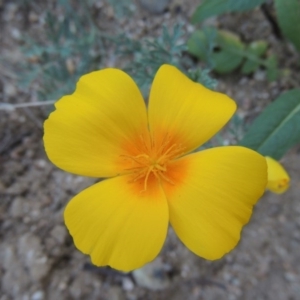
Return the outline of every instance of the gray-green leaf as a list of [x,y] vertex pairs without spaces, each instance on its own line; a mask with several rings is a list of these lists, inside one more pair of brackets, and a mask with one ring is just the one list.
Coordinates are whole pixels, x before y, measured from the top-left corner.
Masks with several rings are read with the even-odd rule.
[[240,145],[253,149],[265,156],[270,156],[276,159],[280,159],[291,147],[300,142],[300,89],[295,89],[284,93],[277,98],[273,103],[268,106],[254,122],[240,143]]
[[201,59],[205,61],[216,71],[221,74],[230,72],[238,68],[244,58],[244,44],[240,41],[239,37],[230,32],[222,30],[218,31],[214,28],[207,28],[201,31],[199,30],[194,32],[191,37],[188,41],[188,51],[192,54]]
[[267,0],[204,0],[197,8],[192,17],[192,22],[195,23],[201,22],[206,19],[213,16],[219,15],[224,13],[233,12],[245,11],[250,10],[264,3]]
[[279,24],[283,34],[294,44],[298,51],[300,51],[300,0],[275,0],[276,12]]
[[266,52],[268,46],[267,42],[263,41],[254,41],[247,47],[245,55],[249,57],[248,58],[243,65],[242,68],[241,72],[244,74],[249,74],[255,71],[260,66],[260,62],[259,58]]

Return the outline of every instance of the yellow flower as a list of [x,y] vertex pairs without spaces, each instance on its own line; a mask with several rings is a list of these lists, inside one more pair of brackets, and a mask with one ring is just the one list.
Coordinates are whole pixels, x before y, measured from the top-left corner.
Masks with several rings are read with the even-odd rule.
[[283,193],[289,188],[290,178],[288,174],[281,164],[277,161],[272,158],[267,156],[266,158],[268,169],[268,178],[267,189],[277,194],[281,194]]
[[52,162],[62,169],[80,175],[109,178],[93,185],[74,197],[68,204],[64,213],[65,222],[77,248],[84,253],[90,255],[93,263],[98,266],[108,265],[118,270],[127,271],[140,267],[154,259],[159,254],[166,237],[169,221],[182,242],[194,253],[209,260],[218,259],[235,247],[239,240],[242,227],[250,218],[253,206],[263,193],[267,182],[267,168],[265,158],[252,150],[236,146],[210,149],[195,153],[190,153],[207,141],[224,126],[234,113],[236,106],[235,102],[225,95],[211,91],[199,84],[192,81],[173,66],[163,65],[156,74],[150,94],[148,110],[134,81],[123,71],[116,69],[106,69],[85,75],[79,80],[75,93],[62,97],[56,104],[56,109],[45,122],[44,142],[47,155]]

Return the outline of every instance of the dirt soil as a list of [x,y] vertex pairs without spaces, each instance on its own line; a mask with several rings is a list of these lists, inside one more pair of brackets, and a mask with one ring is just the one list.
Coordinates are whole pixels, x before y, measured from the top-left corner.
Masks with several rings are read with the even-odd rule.
[[[220,260],[213,262],[206,261],[194,255],[180,243],[171,228],[163,250],[157,259],[140,270],[127,274],[121,273],[108,268],[97,268],[91,265],[89,258],[76,250],[63,222],[62,214],[66,204],[75,194],[94,183],[95,179],[72,175],[60,170],[51,164],[45,154],[42,141],[42,125],[48,110],[40,108],[28,108],[0,112],[0,299],[35,300],[83,299],[112,300],[255,300],[300,300],[300,156],[297,148],[291,150],[282,162],[292,177],[291,188],[281,196],[266,192],[255,208],[252,219],[243,231],[242,238],[237,248]],[[299,69],[295,63],[297,55],[290,46],[277,39],[260,9],[251,12],[224,16],[209,21],[216,25],[236,32],[247,42],[257,39],[267,39],[271,49],[279,58],[281,68],[289,70],[292,75],[270,83],[266,80],[265,71],[261,70],[250,76],[242,76],[237,72],[228,76],[218,77],[219,82],[218,89],[225,92],[235,99],[239,106],[239,114],[249,120],[253,119],[263,108],[285,90],[299,86]],[[44,29],[39,20],[45,13],[42,5],[29,5],[26,14],[29,24],[24,28],[24,12],[19,4],[8,1],[0,1],[0,27],[4,34],[0,51],[0,102],[21,103],[35,100],[34,92],[20,89],[17,82],[18,65],[24,58],[20,49],[20,35],[38,31],[41,37]],[[149,36],[158,34],[162,23],[169,25],[182,21],[188,34],[193,28],[188,21],[198,1],[175,1],[166,1],[163,11],[139,5],[134,15],[123,24],[123,28],[138,36]],[[104,3],[103,10],[107,17],[103,21],[119,24],[108,5]],[[45,5],[51,8],[51,1]]]

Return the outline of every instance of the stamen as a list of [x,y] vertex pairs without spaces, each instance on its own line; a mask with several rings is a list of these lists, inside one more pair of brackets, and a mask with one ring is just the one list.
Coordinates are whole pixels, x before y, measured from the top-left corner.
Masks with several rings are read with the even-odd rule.
[[162,166],[158,164],[156,164],[155,167],[157,169],[164,172],[167,170],[165,166]]
[[138,156],[133,156],[125,155],[121,155],[121,157],[125,157],[128,158],[141,165],[143,165],[143,164],[138,158]]
[[171,179],[164,175],[164,173],[161,173],[160,176],[166,181],[173,185],[175,185],[175,184]]
[[149,185],[150,176],[152,173],[154,177],[160,181],[165,181],[173,185],[175,184],[168,174],[168,168],[169,162],[183,154],[182,153],[185,148],[180,144],[171,144],[171,139],[170,135],[166,134],[160,146],[156,145],[154,139],[150,140],[149,143],[146,141],[142,135],[139,137],[141,142],[139,145],[142,147],[136,148],[140,154],[136,155],[121,155],[125,159],[130,160],[133,165],[131,168],[126,168],[129,174],[132,173],[133,179],[129,182],[136,182],[143,179],[143,187],[144,189],[140,192],[145,192]]
[[153,166],[151,166],[148,170],[146,176],[145,175],[144,186],[144,191],[148,190],[147,189],[147,183],[149,176],[153,169]]
[[164,154],[166,156],[170,151],[174,149],[174,147],[178,146],[175,144],[174,144],[170,147],[169,148]]
[[163,153],[163,151],[168,144],[169,144],[171,139],[170,140],[170,136],[166,134],[164,140],[164,141],[160,147],[157,151],[157,154]]

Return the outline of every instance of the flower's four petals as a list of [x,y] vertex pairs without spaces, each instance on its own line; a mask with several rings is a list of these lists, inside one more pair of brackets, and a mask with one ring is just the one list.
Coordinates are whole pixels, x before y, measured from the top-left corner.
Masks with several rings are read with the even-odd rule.
[[150,94],[148,115],[150,130],[154,140],[161,144],[161,140],[165,139],[169,134],[169,138],[174,139],[174,142],[182,144],[185,148],[185,153],[192,151],[207,141],[221,129],[225,125],[235,112],[236,106],[235,102],[226,95],[216,92],[210,90],[198,83],[195,83],[173,66],[169,65],[162,65],[158,71],[154,79]]
[[85,190],[73,198],[68,204],[64,213],[65,223],[74,240],[76,247],[85,254],[89,254],[93,263],[98,266],[104,266],[108,265],[113,268],[122,271],[130,271],[140,267],[154,259],[160,251],[165,240],[167,232],[169,219],[167,202],[164,194],[159,184],[153,185],[152,190],[140,191],[132,181],[130,175],[124,175],[102,181]]
[[281,194],[285,192],[289,187],[290,182],[290,178],[288,174],[281,164],[277,161],[272,158],[267,156],[266,158],[268,169],[268,180],[267,189],[274,193],[279,194]]
[[116,69],[105,69],[90,73],[81,77],[73,94],[61,98],[56,104],[56,110],[51,113],[44,126],[45,131],[44,138],[45,149],[50,160],[61,169],[81,175],[96,177],[106,177],[118,175],[123,170],[122,166],[118,161],[122,152],[123,143],[130,147],[131,141],[147,132],[147,114],[145,104],[138,88],[132,79],[123,71]]
[[[174,186],[163,181],[163,186],[169,205],[170,221],[175,231],[183,243],[196,254],[206,259],[211,260],[219,259],[235,247],[239,241],[242,228],[249,220],[253,206],[263,194],[267,180],[267,168],[265,158],[254,151],[241,147],[234,146],[230,147],[218,147],[191,154],[172,163]],[[181,170],[183,165],[185,170],[185,175],[176,174],[175,170]]]

